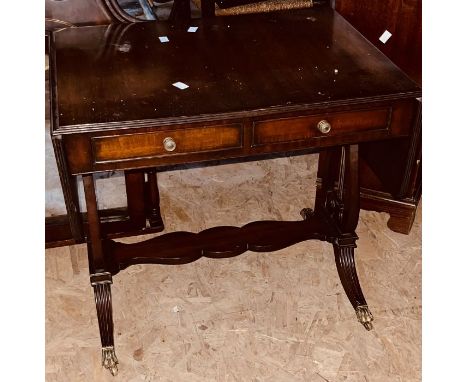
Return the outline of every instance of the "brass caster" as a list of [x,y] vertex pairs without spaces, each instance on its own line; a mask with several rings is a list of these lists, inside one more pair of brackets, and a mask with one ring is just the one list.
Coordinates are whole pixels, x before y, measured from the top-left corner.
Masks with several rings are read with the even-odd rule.
[[300,212],[300,214],[303,219],[303,220],[307,220],[309,218],[313,216],[314,212],[311,208],[303,208]]
[[373,323],[372,325],[373,317],[373,316],[369,309],[367,305],[361,305],[356,308],[356,315],[359,322],[369,331],[373,329]]
[[115,377],[118,373],[118,363],[119,363],[115,353],[114,346],[108,346],[102,348],[102,366],[110,371],[110,373]]

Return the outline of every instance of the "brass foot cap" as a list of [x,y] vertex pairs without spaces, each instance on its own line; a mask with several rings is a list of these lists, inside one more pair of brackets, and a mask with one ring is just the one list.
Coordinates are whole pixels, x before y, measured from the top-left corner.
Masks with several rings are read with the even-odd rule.
[[369,331],[373,329],[373,323],[372,325],[373,317],[373,316],[369,309],[367,305],[361,305],[356,308],[356,315],[359,322]]
[[102,366],[110,371],[110,373],[115,377],[118,373],[118,360],[116,356],[115,351],[113,346],[108,346],[110,347],[103,347],[102,350]]

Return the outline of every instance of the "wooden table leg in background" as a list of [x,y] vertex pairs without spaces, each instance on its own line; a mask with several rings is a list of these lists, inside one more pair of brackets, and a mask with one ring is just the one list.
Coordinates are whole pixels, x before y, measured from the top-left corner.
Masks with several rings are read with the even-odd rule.
[[157,173],[155,169],[151,169],[147,173],[148,180],[146,184],[147,186],[146,190],[147,208],[147,217],[150,227],[161,227],[162,231],[164,226],[160,211],[160,201],[158,184],[157,177]]
[[216,16],[215,15],[215,0],[201,0],[201,9],[203,18],[212,17]]
[[144,172],[140,171],[125,171],[125,183],[127,198],[127,203],[128,213],[131,224],[138,228],[142,228],[146,226],[145,202],[144,195],[145,179]]
[[[124,175],[127,200],[127,206],[100,210],[101,228],[102,236],[113,238],[159,232],[163,230],[164,226],[159,207],[159,195],[156,174],[153,170],[148,170],[148,181],[145,183],[145,170],[127,170]],[[80,213],[79,208],[76,177],[70,175],[65,167],[59,171],[67,211],[67,215],[63,215],[46,218],[45,234],[46,238],[46,247],[77,244],[86,241],[87,223],[87,212]],[[57,162],[60,166],[60,143],[55,143],[56,147]],[[148,219],[149,225],[145,224]]]

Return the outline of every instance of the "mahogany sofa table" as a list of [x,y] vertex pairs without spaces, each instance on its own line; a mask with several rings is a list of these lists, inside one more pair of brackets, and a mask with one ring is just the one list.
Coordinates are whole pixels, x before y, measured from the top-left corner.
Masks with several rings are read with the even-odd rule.
[[[111,291],[112,276],[129,266],[142,263],[177,264],[192,262],[202,257],[220,258],[238,255],[246,251],[271,252],[311,238],[333,244],[337,269],[344,289],[361,323],[370,331],[373,318],[360,287],[354,263],[355,233],[359,215],[358,143],[408,136],[418,121],[420,88],[328,6],[320,8],[253,15],[194,20],[174,25],[167,22],[156,22],[61,29],[52,34],[50,44],[52,138],[63,177],[83,175],[88,222],[87,237],[91,285],[94,289],[102,346],[103,365],[116,375],[118,363],[114,349]],[[303,209],[299,221],[258,221],[239,227],[221,226],[197,233],[181,232],[166,233],[149,240],[133,244],[123,244],[112,240],[102,232],[93,177],[95,173],[118,170],[159,169],[176,164],[199,163],[227,159],[248,160],[266,155],[305,151],[320,152],[320,160],[327,170],[317,191],[315,210]],[[186,90],[173,86],[178,82],[188,85]],[[199,27],[195,32],[188,32],[188,27]],[[165,35],[170,42],[159,41]]]

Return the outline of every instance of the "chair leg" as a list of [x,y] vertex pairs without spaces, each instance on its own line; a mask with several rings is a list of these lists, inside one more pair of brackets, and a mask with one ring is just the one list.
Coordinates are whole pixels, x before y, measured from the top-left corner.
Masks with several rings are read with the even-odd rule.
[[111,273],[105,272],[103,273],[95,274],[91,275],[91,285],[93,286],[98,320],[102,347],[102,366],[110,371],[113,376],[117,375],[118,371],[118,360],[115,353],[113,329],[112,304],[111,288],[112,280]]
[[335,256],[335,261],[339,276],[343,287],[350,302],[355,310],[358,321],[368,330],[372,330],[373,326],[373,316],[369,309],[361,288],[355,266],[354,253],[354,249],[356,246],[354,237],[347,237],[345,238],[337,238],[333,244]]

